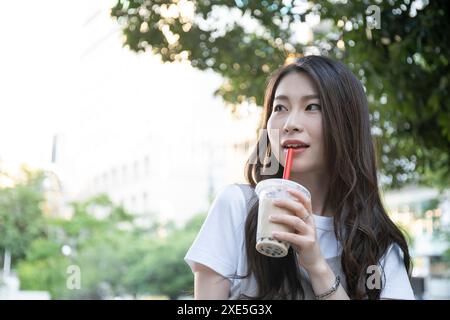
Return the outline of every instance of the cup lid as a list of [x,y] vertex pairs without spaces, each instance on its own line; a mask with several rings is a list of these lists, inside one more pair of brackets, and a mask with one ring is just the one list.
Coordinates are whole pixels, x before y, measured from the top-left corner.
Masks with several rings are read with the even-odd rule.
[[291,188],[299,190],[307,194],[310,199],[311,195],[308,189],[296,182],[291,180],[285,179],[276,178],[272,178],[270,179],[262,180],[256,185],[255,190],[256,193],[259,197],[259,195],[264,189],[279,186],[287,186]]

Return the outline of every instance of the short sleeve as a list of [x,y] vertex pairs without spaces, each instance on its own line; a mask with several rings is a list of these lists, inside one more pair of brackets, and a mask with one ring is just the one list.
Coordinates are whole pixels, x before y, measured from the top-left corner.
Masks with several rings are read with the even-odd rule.
[[226,186],[219,191],[210,208],[203,224],[193,243],[184,258],[185,262],[193,269],[194,262],[200,263],[210,268],[224,277],[228,277],[236,273],[239,257],[241,254],[242,248],[241,244],[244,231],[244,225],[246,214],[246,205],[244,196],[238,185],[233,184]]
[[392,299],[413,300],[415,299],[406,268],[403,261],[403,253],[401,249],[397,244],[392,244],[381,261],[385,277],[385,282],[380,297],[382,299]]

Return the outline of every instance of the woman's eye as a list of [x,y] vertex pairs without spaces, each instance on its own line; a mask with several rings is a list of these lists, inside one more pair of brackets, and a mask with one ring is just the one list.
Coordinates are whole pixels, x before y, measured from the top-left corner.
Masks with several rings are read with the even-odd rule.
[[306,110],[314,108],[317,108],[317,110],[321,110],[321,109],[320,105],[316,104],[309,104],[306,108]]
[[276,111],[280,110],[278,109],[284,106],[280,105],[276,105],[273,110]]

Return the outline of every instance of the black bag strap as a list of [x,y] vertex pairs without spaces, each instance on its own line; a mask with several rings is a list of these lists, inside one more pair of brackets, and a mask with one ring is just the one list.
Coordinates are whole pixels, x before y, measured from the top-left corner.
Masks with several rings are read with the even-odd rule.
[[253,187],[251,185],[247,184],[237,184],[241,189],[244,195],[246,203],[246,208],[247,212],[249,211],[258,200],[258,198]]

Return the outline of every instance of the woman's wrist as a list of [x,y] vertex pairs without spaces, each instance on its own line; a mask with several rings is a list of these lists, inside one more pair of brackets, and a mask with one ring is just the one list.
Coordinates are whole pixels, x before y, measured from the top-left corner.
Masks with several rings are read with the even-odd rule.
[[[324,260],[312,267],[308,270],[308,273],[314,293],[316,297],[324,294],[330,291],[336,283],[337,277],[331,269],[328,264],[325,260]],[[333,292],[337,291],[335,288]]]
[[313,265],[305,269],[310,277],[310,278],[314,277],[314,278],[318,277],[322,277],[328,273],[331,270],[328,264],[325,259],[322,259]]

